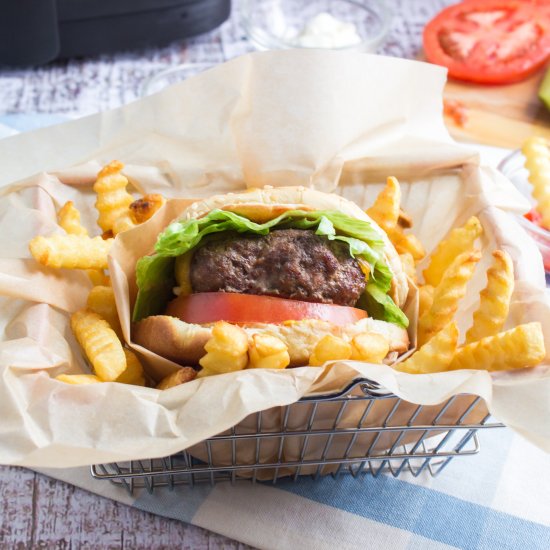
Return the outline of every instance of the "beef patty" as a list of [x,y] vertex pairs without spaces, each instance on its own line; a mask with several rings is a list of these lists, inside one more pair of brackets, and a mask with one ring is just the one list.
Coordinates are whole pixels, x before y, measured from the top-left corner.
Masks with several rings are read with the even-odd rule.
[[190,277],[193,293],[219,291],[272,296],[298,300],[354,306],[365,288],[365,277],[357,261],[350,256],[347,243],[332,241],[317,235],[312,230],[282,229],[272,231],[266,236],[233,234],[211,241],[196,250],[191,261]]

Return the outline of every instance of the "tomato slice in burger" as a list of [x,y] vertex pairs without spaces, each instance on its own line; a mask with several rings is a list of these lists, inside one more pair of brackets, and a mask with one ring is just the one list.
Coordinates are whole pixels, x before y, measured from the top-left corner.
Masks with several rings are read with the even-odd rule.
[[424,29],[423,42],[426,57],[428,61],[448,68],[449,76],[457,79],[481,83],[496,84],[512,83],[524,79],[544,65],[550,57],[550,2],[546,0],[465,0],[464,2],[450,6],[439,13]]
[[265,296],[218,292],[193,294],[186,296],[181,296],[168,303],[165,315],[176,317],[188,323],[203,324],[216,322],[221,320],[237,324],[267,323],[280,324],[286,321],[308,319],[318,319],[327,321],[341,326],[353,323],[367,316],[366,311],[356,308],[330,304],[315,303]]

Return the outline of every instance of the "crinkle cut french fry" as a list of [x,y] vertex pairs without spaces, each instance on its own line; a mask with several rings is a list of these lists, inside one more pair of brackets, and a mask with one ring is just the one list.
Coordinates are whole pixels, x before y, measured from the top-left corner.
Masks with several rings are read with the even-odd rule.
[[401,209],[400,209],[399,213],[398,224],[402,229],[410,229],[413,225],[413,221],[411,216],[406,212]]
[[322,366],[326,361],[345,360],[350,359],[353,351],[351,344],[339,337],[329,334],[319,340],[315,346],[310,356],[309,361],[309,366]]
[[414,282],[417,283],[417,276],[414,258],[410,252],[406,252],[399,255],[400,257],[403,268],[408,277]]
[[145,386],[145,375],[143,367],[140,361],[134,352],[128,349],[124,348],[124,352],[126,359],[126,369],[116,378],[116,382],[134,385]]
[[420,318],[418,328],[418,341],[421,346],[437,333],[450,323],[458,308],[458,303],[464,296],[466,292],[466,286],[473,274],[475,267],[481,256],[479,251],[462,253],[453,261],[445,273],[439,285],[435,288],[432,305],[429,310]]
[[398,222],[401,220],[403,225],[409,225],[410,218],[405,215],[400,209],[401,197],[401,190],[398,180],[394,177],[388,177],[385,188],[379,194],[374,204],[367,210],[367,214],[382,228],[386,231],[389,237],[399,254],[411,254],[415,261],[421,260],[425,255],[424,247],[417,237],[411,234],[405,234],[401,226]]
[[55,268],[88,269],[104,269],[108,268],[107,257],[114,239],[103,240],[100,236],[92,238],[79,235],[54,235],[50,237],[38,236],[32,239],[29,244],[30,252],[37,261],[43,265]]
[[430,310],[433,302],[434,291],[435,291],[434,287],[430,285],[421,285],[419,288],[419,318],[423,316],[426,312]]
[[394,366],[396,370],[413,374],[442,372],[448,370],[457,348],[458,337],[459,333],[455,322],[451,322],[435,336],[425,344],[407,360]]
[[114,381],[126,370],[126,357],[121,343],[116,334],[105,320],[92,311],[86,309],[78,311],[71,316],[71,328],[92,366],[96,375],[104,381]]
[[197,377],[197,372],[191,367],[181,367],[180,369],[162,379],[156,387],[157,389],[161,390],[165,390],[191,381]]
[[394,177],[388,177],[385,188],[379,194],[376,199],[374,204],[365,212],[382,228],[387,231],[397,225],[400,213],[401,192],[398,180]]
[[542,222],[545,227],[550,230],[550,143],[545,139],[541,137],[531,137],[523,144],[522,151],[526,159],[525,166],[529,173],[529,180],[533,187],[532,194],[537,203],[537,209],[542,216]]
[[492,265],[487,272],[487,284],[480,294],[480,304],[473,316],[473,324],[466,334],[466,343],[470,343],[498,333],[502,328],[508,315],[509,307],[514,285],[513,263],[508,253],[497,249],[493,254],[494,259]]
[[98,220],[98,224],[104,232],[113,229],[113,225],[118,218],[128,211],[128,207],[135,200],[127,191],[128,180],[121,172],[124,165],[118,161],[113,161],[104,167],[99,173],[93,188],[97,195],[97,199],[95,205],[99,213]]
[[129,209],[132,220],[137,224],[143,223],[152,217],[155,212],[165,204],[166,200],[161,194],[147,194],[136,200],[130,204]]
[[253,334],[249,347],[249,361],[248,368],[256,368],[285,369],[290,363],[290,359],[287,345],[280,339],[274,336],[266,334]]
[[119,337],[122,340],[122,333],[115,300],[113,288],[109,286],[99,285],[91,289],[87,299],[87,308],[96,313],[106,320]]
[[482,226],[477,218],[473,215],[466,223],[463,227],[456,228],[451,231],[448,238],[440,242],[431,257],[429,266],[423,272],[425,282],[435,287],[439,284],[446,270],[457,256],[463,253],[473,250],[475,241],[482,233]]
[[88,231],[81,223],[81,215],[79,210],[74,205],[72,201],[67,201],[64,205],[58,212],[57,216],[59,225],[67,232],[67,234],[88,236]]
[[110,280],[109,276],[105,274],[104,270],[93,270],[91,269],[86,271],[91,281],[94,286],[107,286],[110,284]]
[[353,338],[351,344],[352,349],[351,360],[357,360],[373,363],[380,364],[389,353],[389,342],[387,338],[381,334],[372,332],[368,333],[360,333]]
[[475,369],[493,371],[533,367],[542,362],[546,354],[541,324],[537,321],[517,326],[511,329],[466,345],[458,349],[449,368],[453,370],[470,369]]
[[112,228],[112,232],[115,236],[118,234],[136,227],[137,224],[132,220],[130,211],[128,209],[118,217],[113,223]]
[[[81,215],[79,210],[74,205],[72,201],[67,201],[57,214],[59,224],[68,234],[75,235],[88,236],[88,231],[81,223]],[[90,269],[87,273],[93,285],[105,284],[106,277],[102,269],[98,270]]]
[[420,261],[426,254],[424,246],[416,236],[412,234],[405,234],[399,225],[395,227],[387,230],[388,236],[399,254],[403,254],[410,253],[416,262]]
[[76,385],[85,385],[99,383],[103,381],[95,375],[89,374],[61,374],[56,377],[56,380],[69,384]]
[[212,336],[205,345],[206,355],[199,360],[199,364],[207,371],[218,373],[225,373],[244,369],[248,362],[248,338],[246,333],[241,327],[222,321],[215,323],[212,332]]

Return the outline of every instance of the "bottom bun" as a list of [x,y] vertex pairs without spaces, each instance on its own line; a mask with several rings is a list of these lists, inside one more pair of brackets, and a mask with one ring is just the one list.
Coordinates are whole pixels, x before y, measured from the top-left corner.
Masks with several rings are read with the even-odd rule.
[[[379,333],[389,340],[389,354],[402,353],[409,348],[409,338],[406,330],[388,322],[366,318],[352,324],[341,327],[325,321],[313,320],[290,321],[280,325],[272,324],[258,324],[242,326],[249,335],[258,334],[269,334],[277,337],[287,344],[290,360],[290,367],[294,367],[307,365],[311,354],[317,342],[326,335],[331,334],[349,340],[361,333]],[[206,354],[204,347],[211,336],[212,325],[200,325],[186,323],[175,317],[160,315],[149,317],[135,324],[133,331],[133,341],[159,355],[182,365],[198,365],[200,358]]]

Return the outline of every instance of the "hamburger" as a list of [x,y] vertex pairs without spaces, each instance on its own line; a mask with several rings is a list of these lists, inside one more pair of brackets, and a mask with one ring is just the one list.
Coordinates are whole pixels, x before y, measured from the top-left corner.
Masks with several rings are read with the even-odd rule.
[[349,340],[359,333],[374,332],[387,337],[391,357],[408,350],[407,318],[401,309],[408,295],[408,282],[398,255],[385,232],[357,205],[339,196],[301,187],[265,188],[221,195],[192,204],[158,236],[153,254],[141,258],[136,265],[137,296],[133,311],[133,342],[181,365],[196,365],[205,354],[204,346],[210,337],[214,322],[225,321],[240,325],[251,336],[256,333],[267,333],[280,338],[288,347],[291,367],[306,365],[316,343],[325,335],[332,334]]

